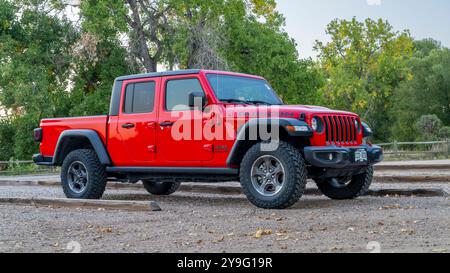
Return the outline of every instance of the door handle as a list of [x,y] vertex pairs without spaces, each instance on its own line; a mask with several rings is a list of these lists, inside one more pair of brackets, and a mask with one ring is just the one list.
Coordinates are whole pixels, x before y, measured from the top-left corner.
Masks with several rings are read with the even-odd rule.
[[174,122],[167,121],[165,122],[160,123],[160,126],[163,127],[170,127],[174,125]]
[[135,124],[129,123],[125,123],[127,124],[123,124],[122,127],[122,128],[127,129],[131,129],[135,127]]

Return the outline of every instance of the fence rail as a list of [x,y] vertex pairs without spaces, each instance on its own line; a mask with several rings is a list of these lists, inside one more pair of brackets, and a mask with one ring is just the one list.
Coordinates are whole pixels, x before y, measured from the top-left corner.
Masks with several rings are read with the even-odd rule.
[[450,157],[450,139],[442,141],[433,141],[411,142],[401,142],[395,141],[391,143],[382,143],[377,145],[382,147],[384,151],[384,154],[397,156],[404,155],[424,154],[431,155],[441,155],[445,156]]

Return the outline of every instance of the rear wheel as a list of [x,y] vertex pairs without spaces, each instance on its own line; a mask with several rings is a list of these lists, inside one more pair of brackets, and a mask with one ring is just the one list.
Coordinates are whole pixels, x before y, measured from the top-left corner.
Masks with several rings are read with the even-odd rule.
[[102,196],[105,190],[107,182],[107,177],[105,167],[100,162],[96,154],[93,150],[85,149],[77,150],[70,153],[64,160],[61,170],[61,178],[63,190],[66,196],[66,197],[76,199],[100,199]]
[[156,195],[170,195],[176,192],[180,186],[182,184],[178,182],[161,182],[147,181],[143,181],[144,188],[151,194]]
[[302,156],[296,148],[289,144],[284,142],[280,142],[278,148],[274,151],[263,151],[261,143],[254,146],[247,152],[241,164],[240,175],[240,179],[243,190],[249,201],[256,206],[265,209],[285,209],[295,204],[302,196],[306,186],[307,178],[307,174],[305,164]]
[[373,178],[373,168],[374,167],[370,166],[361,174],[350,177],[341,177],[335,178],[317,179],[315,180],[317,184],[320,191],[326,196],[332,199],[338,200],[353,199],[365,195],[368,191],[372,182]]

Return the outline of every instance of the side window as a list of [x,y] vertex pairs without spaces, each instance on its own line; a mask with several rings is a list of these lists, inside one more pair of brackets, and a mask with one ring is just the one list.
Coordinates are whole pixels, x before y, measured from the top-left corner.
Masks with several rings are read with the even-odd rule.
[[128,114],[141,113],[149,113],[153,112],[154,108],[155,92],[155,86],[156,86],[155,82],[141,82],[137,83],[132,83],[127,85],[125,92],[124,113]]
[[167,111],[179,111],[192,110],[189,106],[189,94],[193,92],[200,92],[204,93],[201,85],[198,79],[182,79],[178,80],[172,80],[168,81],[166,86],[165,101],[165,107]]

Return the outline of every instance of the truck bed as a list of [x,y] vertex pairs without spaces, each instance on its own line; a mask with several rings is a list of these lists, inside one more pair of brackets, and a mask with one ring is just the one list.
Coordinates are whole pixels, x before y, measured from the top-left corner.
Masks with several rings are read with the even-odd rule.
[[78,130],[87,129],[96,131],[101,138],[102,142],[106,144],[107,133],[107,129],[108,115],[102,116],[77,117],[67,118],[61,118],[43,119],[40,124],[40,128],[42,128],[43,132],[43,140],[40,145],[41,152],[43,156],[53,157],[58,140],[62,132],[66,130]]

